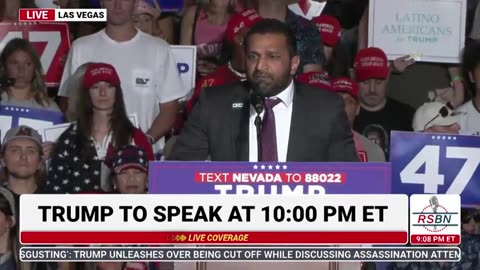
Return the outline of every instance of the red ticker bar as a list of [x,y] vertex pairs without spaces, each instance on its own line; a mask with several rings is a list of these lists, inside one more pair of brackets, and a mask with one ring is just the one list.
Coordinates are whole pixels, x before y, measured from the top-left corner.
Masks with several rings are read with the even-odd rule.
[[406,244],[408,239],[408,233],[399,231],[397,232],[284,232],[99,232],[46,232],[24,231],[21,234],[21,242],[24,244],[209,244],[224,244],[228,243],[233,244],[402,244]]

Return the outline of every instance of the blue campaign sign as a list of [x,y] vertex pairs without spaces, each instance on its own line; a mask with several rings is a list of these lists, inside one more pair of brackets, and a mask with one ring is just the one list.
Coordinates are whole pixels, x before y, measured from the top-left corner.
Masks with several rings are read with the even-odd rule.
[[469,136],[445,134],[439,134],[404,132],[393,131],[391,135],[390,158],[392,165],[392,192],[407,194],[460,194],[462,199],[462,205],[480,205],[480,136]]
[[239,162],[151,162],[149,166],[149,193],[156,194],[391,194],[391,163],[317,163],[311,162],[299,163],[295,162],[287,163],[261,163]]
[[58,124],[64,123],[64,118],[63,113],[55,111],[49,110],[40,109],[36,109],[21,107],[1,105],[0,108],[0,123],[1,141],[8,130],[14,127],[21,125],[25,125],[35,129],[43,136],[43,131],[44,129],[53,125]]

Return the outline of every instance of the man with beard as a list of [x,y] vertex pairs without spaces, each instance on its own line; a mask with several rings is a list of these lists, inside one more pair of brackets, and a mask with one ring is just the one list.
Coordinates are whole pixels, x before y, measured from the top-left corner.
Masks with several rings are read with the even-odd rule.
[[412,131],[412,121],[415,110],[408,105],[387,97],[387,87],[390,76],[390,68],[389,63],[385,54],[381,49],[372,47],[360,50],[355,58],[354,64],[356,79],[359,83],[360,111],[355,120],[353,129],[366,137],[373,137],[375,142],[381,146],[385,153],[387,160],[389,155],[389,136],[391,130]]
[[[254,25],[245,37],[246,70],[247,81],[230,85],[204,89],[200,95],[198,102],[193,109],[191,116],[173,149],[170,160],[206,160],[209,156],[212,161],[258,161],[258,149],[261,150],[260,160],[273,162],[298,161],[315,161],[319,162],[336,161],[358,161],[351,132],[344,109],[343,101],[339,95],[326,91],[321,91],[306,85],[297,83],[293,78],[300,63],[294,35],[286,24],[274,19],[265,19]],[[260,127],[261,147],[257,147],[257,127]],[[256,121],[258,115],[262,122]],[[261,105],[255,107],[251,104]]]

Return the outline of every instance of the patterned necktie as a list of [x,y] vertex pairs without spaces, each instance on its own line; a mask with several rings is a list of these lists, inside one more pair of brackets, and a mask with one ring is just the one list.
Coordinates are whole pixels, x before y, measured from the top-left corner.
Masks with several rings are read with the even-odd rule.
[[262,161],[269,161],[276,162],[278,161],[277,148],[276,133],[275,116],[273,111],[273,107],[280,103],[282,101],[279,99],[271,99],[267,98],[265,101],[265,113],[263,118],[262,129]]

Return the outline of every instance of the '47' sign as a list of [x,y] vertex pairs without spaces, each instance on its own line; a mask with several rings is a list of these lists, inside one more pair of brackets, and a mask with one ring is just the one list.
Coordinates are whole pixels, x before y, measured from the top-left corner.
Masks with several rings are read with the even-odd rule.
[[402,132],[393,131],[391,135],[390,160],[392,164],[392,193],[417,194],[423,193],[440,194],[461,194],[463,205],[480,205],[480,136],[468,136],[445,134]]
[[45,74],[45,80],[48,87],[57,86],[60,82],[66,57],[70,48],[70,39],[68,25],[65,23],[38,23],[31,24],[12,22],[2,22],[0,25],[0,51],[2,51],[6,44],[11,40],[15,38],[23,38],[30,41],[40,57],[41,63]]

